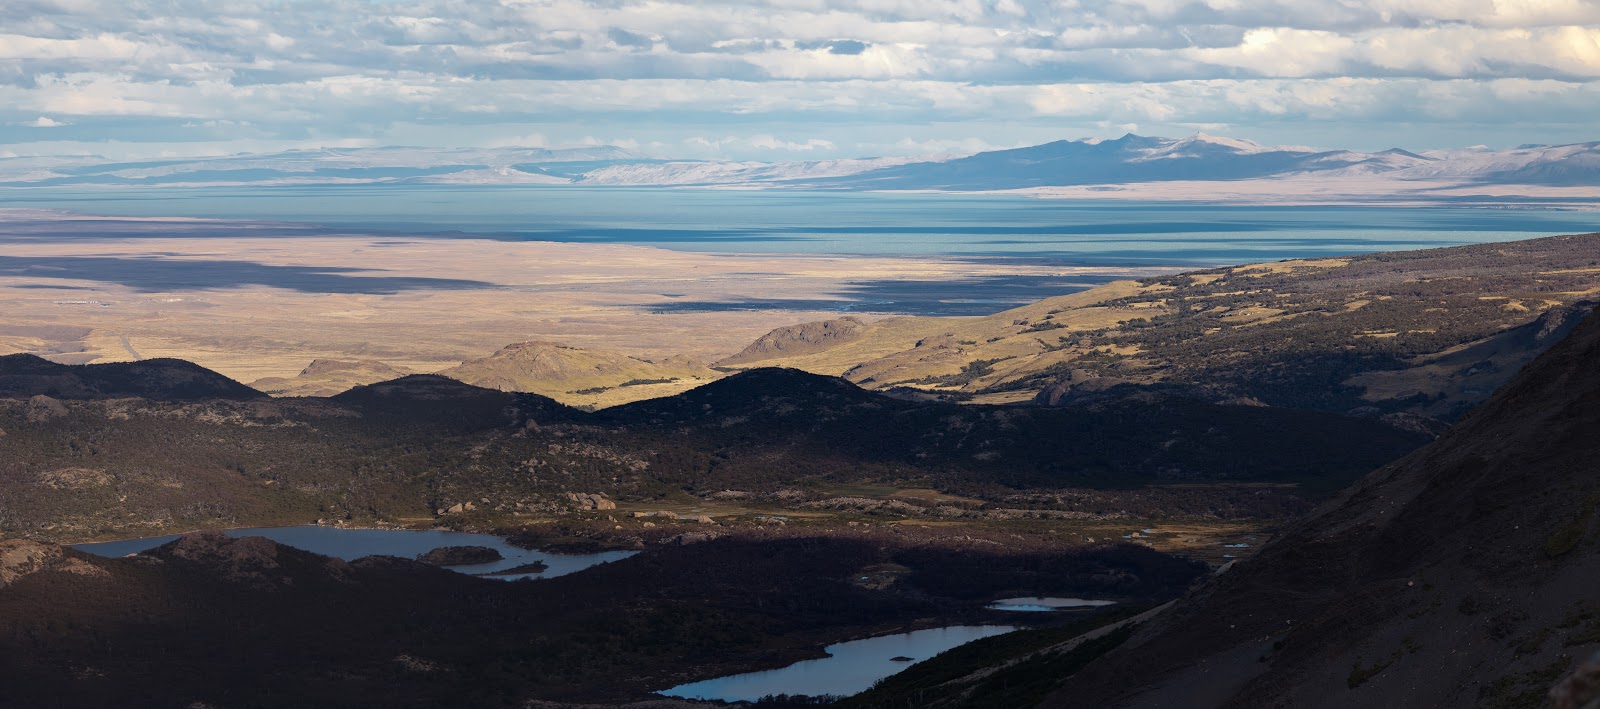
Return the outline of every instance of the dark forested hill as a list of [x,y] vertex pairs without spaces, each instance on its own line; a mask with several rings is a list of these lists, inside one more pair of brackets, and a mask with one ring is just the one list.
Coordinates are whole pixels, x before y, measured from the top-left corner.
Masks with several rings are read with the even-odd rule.
[[[330,399],[224,398],[176,401],[190,384],[143,398],[0,398],[0,426],[7,455],[0,463],[0,488],[16,503],[0,508],[0,533],[60,539],[208,526],[301,522],[320,518],[366,520],[427,516],[469,500],[503,512],[549,508],[570,492],[601,492],[624,499],[876,483],[913,484],[979,495],[1060,488],[1118,488],[1191,483],[1292,483],[1323,493],[1426,442],[1430,436],[1375,419],[1253,406],[1222,405],[1176,396],[1145,395],[1076,408],[977,406],[900,400],[861,389],[845,380],[790,370],[754,370],[672,397],[587,414],[539,396],[486,390],[428,374],[358,388]],[[64,367],[68,379],[93,367]]]
[[0,397],[14,398],[41,395],[62,399],[96,399],[130,397],[167,401],[215,399],[240,400],[263,397],[267,395],[187,361],[172,359],[153,359],[134,362],[118,362],[75,366],[58,364],[30,354],[0,355]]

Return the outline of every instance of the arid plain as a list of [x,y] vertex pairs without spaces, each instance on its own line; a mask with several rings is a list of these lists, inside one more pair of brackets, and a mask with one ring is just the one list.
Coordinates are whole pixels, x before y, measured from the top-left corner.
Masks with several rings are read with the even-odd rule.
[[[351,233],[295,225],[179,219],[102,219],[28,210],[0,212],[0,297],[6,321],[0,328],[0,353],[33,352],[67,364],[163,357],[184,358],[244,382],[295,375],[316,359],[377,360],[405,371],[433,372],[488,355],[511,343],[541,341],[659,361],[674,357],[708,362],[735,352],[777,326],[836,317],[843,310],[868,320],[886,314],[852,293],[868,284],[944,282],[955,299],[966,281],[1013,277],[1074,277],[1090,270],[1002,261],[885,257],[782,256],[690,253],[650,247]],[[701,382],[689,378],[636,388],[626,398],[670,394]],[[1095,278],[1153,275],[1166,269],[1095,269]]]

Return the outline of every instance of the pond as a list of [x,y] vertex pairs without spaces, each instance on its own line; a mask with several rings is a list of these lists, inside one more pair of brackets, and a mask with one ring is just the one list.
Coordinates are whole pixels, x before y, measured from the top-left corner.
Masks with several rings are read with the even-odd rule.
[[[495,562],[444,567],[467,574],[486,574],[542,560],[548,567],[542,572],[487,577],[497,579],[550,578],[575,572],[599,564],[626,558],[637,552],[611,551],[586,554],[559,554],[518,548],[493,535],[437,530],[405,530],[353,529],[319,526],[225,529],[231,537],[262,536],[284,545],[349,561],[366,556],[385,555],[411,559],[439,547],[454,546],[481,546],[496,549],[504,558]],[[105,557],[119,557],[148,550],[176,539],[181,535],[164,536],[73,545],[74,549]]]
[[1077,609],[1099,607],[1114,605],[1115,601],[1081,599],[1077,598],[1035,597],[1020,597],[997,600],[987,606],[988,609],[1008,611],[1044,612],[1068,609]]
[[911,665],[968,642],[1013,631],[1015,626],[986,625],[982,626],[957,626],[921,630],[835,644],[824,648],[830,657],[799,662],[780,669],[734,675],[686,684],[657,692],[662,695],[688,699],[733,701],[753,701],[768,695],[786,694],[850,696],[865,691],[879,680],[897,673]]

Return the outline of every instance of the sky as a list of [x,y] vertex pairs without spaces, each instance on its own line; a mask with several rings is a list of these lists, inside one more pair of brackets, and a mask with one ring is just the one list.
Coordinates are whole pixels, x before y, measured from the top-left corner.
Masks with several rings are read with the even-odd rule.
[[661,157],[766,160],[961,153],[1091,136],[1221,134],[1270,143],[1371,150],[1400,147],[1416,150],[1600,140],[1600,0],[751,0],[496,0],[5,0],[0,3],[0,155],[96,154],[119,159],[389,145],[456,147],[617,145]]

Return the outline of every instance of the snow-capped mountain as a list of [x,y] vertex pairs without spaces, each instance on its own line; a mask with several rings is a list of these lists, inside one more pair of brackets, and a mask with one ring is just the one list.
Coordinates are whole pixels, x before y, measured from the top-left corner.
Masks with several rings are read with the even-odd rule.
[[608,185],[717,185],[773,183],[849,176],[884,168],[912,164],[949,160],[951,156],[902,157],[780,162],[772,163],[748,162],[677,161],[657,163],[618,164],[600,168],[584,174],[580,180],[585,184]]
[[1595,187],[1600,198],[1600,143],[1521,147],[1509,150],[1475,148],[1417,153],[1396,148],[1375,153],[1270,145],[1202,133],[1179,139],[1133,135],[1058,141],[1034,146],[973,154],[775,162],[667,160],[609,146],[562,149],[524,148],[390,148],[332,149],[128,163],[87,157],[37,157],[0,159],[0,185],[237,185],[421,183],[479,185],[690,186],[875,190],[983,191],[1145,185],[1144,196],[1161,183],[1234,185],[1259,180],[1285,180],[1331,193],[1353,184],[1414,184],[1419,188],[1518,185],[1565,189]]

